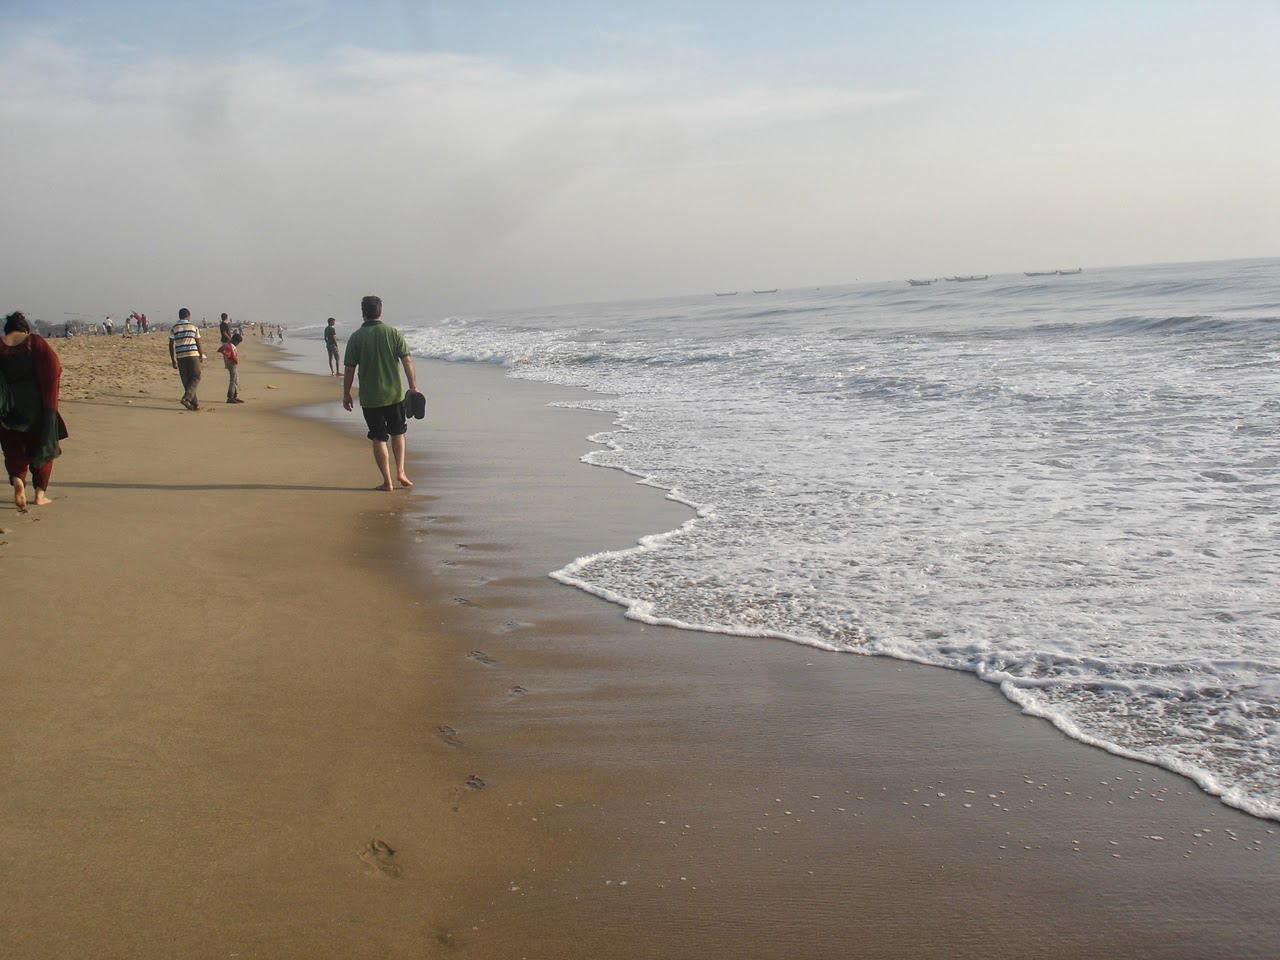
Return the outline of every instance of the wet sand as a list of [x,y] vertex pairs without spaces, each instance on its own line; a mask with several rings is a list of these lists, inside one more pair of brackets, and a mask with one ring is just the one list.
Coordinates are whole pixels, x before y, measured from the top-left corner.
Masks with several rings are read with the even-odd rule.
[[1280,825],[1235,812],[1178,777],[1077,744],[1019,711],[975,677],[893,661],[820,653],[791,644],[644,627],[607,604],[545,576],[571,559],[680,524],[689,512],[627,476],[576,462],[608,417],[545,406],[571,392],[506,380],[496,368],[419,363],[430,414],[409,432],[414,491],[381,495],[358,417],[337,411],[335,381],[263,366],[273,348],[247,343],[241,406],[225,407],[222,365],[207,365],[200,414],[183,411],[159,335],[128,346],[87,385],[95,343],[68,344],[65,415],[71,430],[50,491],[56,502],[23,515],[0,509],[4,670],[0,677],[0,905],[0,955],[19,957],[1083,957],[1275,957],[1280,939]]

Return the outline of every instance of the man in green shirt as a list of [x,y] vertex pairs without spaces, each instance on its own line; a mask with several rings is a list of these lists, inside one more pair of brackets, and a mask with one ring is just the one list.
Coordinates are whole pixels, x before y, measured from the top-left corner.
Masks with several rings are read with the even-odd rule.
[[413,486],[404,469],[407,422],[403,404],[404,394],[399,372],[402,366],[411,392],[417,392],[416,375],[406,342],[398,330],[382,322],[382,300],[376,296],[365,296],[361,304],[363,323],[348,339],[344,357],[343,406],[348,412],[354,409],[352,386],[358,368],[360,404],[369,430],[367,436],[372,441],[374,460],[384,479],[376,490],[389,491],[393,490],[392,459],[395,466],[395,480],[403,487]]

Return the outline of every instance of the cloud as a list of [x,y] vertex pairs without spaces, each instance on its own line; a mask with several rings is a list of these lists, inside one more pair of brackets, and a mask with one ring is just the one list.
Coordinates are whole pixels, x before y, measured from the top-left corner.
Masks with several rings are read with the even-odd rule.
[[[137,308],[159,317],[180,302],[279,318],[335,314],[329,294],[350,305],[371,289],[424,310],[560,302],[746,286],[824,285],[859,278],[1025,269],[1025,263],[1101,263],[1271,254],[1277,241],[1272,170],[1280,159],[1280,136],[1256,119],[1269,93],[1166,103],[1090,88],[1051,109],[1016,93],[978,105],[962,90],[861,89],[834,82],[711,79],[679,57],[639,69],[631,59],[592,69],[523,66],[491,57],[382,51],[351,45],[303,58],[246,54],[224,62],[151,55],[124,46],[75,47],[44,32],[0,40],[0,120],[10,146],[0,157],[12,228],[0,241],[17,306],[91,312]],[[1179,120],[1193,106],[1201,117],[1197,137]]]
[[[254,58],[221,64],[153,57],[119,49],[87,53],[39,36],[4,51],[0,80],[9,91],[0,116],[24,145],[0,161],[0,176],[24,186],[15,213],[27,226],[25,241],[4,240],[6,260],[21,263],[34,299],[76,285],[79,310],[104,296],[114,309],[136,296],[220,295],[270,301],[274,311],[290,309],[319,282],[380,283],[422,294],[434,290],[455,301],[521,298],[519,290],[494,290],[494,261],[525,283],[547,268],[545,249],[561,247],[567,255],[554,283],[566,293],[574,288],[572,264],[591,225],[580,201],[564,204],[569,220],[554,215],[566,193],[603,175],[621,190],[634,172],[660,166],[750,162],[749,140],[768,143],[771,130],[809,123],[830,123],[904,96],[821,87],[754,88],[740,91],[691,90],[686,78],[611,71],[517,70],[493,60],[442,53],[401,54],[346,47],[322,64]],[[517,237],[534,246],[535,271],[518,267]],[[527,296],[552,295],[544,285]]]

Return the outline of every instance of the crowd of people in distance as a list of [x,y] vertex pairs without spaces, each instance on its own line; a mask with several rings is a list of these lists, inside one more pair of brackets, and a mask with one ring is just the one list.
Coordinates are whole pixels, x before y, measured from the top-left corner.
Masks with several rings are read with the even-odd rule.
[[[64,322],[61,337],[66,338],[101,335],[112,336],[115,332],[116,322],[110,315],[106,315],[101,321],[71,320]],[[125,336],[143,335],[152,332],[150,322],[145,315],[135,311],[127,315],[122,325],[121,333]]]
[[[101,321],[82,319],[69,320],[62,323],[61,338],[71,338],[81,336],[109,336],[119,334],[125,336],[139,336],[154,332],[169,332],[170,327],[164,324],[153,325],[145,314],[134,311],[127,315],[121,325],[111,316],[106,314]],[[256,333],[261,339],[284,343],[287,326],[283,324],[273,324],[262,322],[251,322],[246,324],[237,324],[237,329],[243,336],[248,332]],[[203,331],[212,325],[203,317],[197,326]],[[50,336],[60,335],[51,331]]]

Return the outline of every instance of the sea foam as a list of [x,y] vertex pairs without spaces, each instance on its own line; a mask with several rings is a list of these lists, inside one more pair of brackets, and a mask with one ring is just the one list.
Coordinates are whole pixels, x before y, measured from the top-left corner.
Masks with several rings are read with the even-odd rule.
[[875,285],[780,293],[765,302],[704,296],[453,319],[405,330],[417,356],[505,363],[517,377],[586,387],[618,421],[588,463],[621,469],[695,507],[698,516],[675,531],[655,531],[632,549],[577,558],[553,576],[625,607],[634,619],[692,629],[784,639],[828,650],[884,655],[975,672],[1023,708],[1083,741],[1183,773],[1230,804],[1260,816],[1280,818],[1280,673],[1275,639],[1280,620],[1280,548],[1272,520],[1280,503],[1280,335],[1280,261],[1252,261],[1111,270],[1057,278],[997,277],[983,284]]

